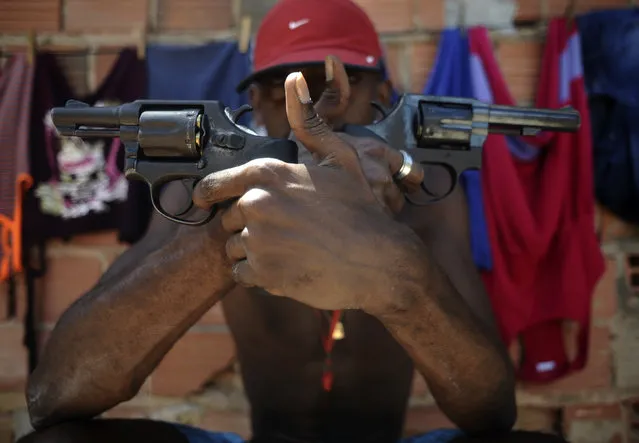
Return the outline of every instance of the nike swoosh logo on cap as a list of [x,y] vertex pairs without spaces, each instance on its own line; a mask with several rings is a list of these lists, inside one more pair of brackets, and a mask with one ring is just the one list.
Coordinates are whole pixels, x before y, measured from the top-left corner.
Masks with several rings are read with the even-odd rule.
[[289,22],[288,26],[290,30],[294,30],[306,24],[311,20],[307,19],[303,19],[301,20],[293,21]]

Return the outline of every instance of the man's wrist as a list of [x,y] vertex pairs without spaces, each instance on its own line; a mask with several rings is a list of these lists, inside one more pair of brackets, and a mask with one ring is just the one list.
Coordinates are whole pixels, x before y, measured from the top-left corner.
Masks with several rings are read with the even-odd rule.
[[407,235],[399,242],[395,243],[395,253],[387,254],[393,259],[384,274],[380,283],[375,284],[373,291],[367,298],[361,310],[382,320],[391,320],[395,318],[400,318],[416,304],[428,297],[428,277],[429,267],[428,254],[422,242],[411,230],[407,228]]

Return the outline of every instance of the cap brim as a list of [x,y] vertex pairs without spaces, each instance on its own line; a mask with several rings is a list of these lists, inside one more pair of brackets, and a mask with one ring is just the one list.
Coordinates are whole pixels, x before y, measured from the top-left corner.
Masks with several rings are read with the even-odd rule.
[[301,52],[284,54],[267,65],[252,73],[240,82],[236,88],[237,92],[243,92],[256,78],[284,68],[294,68],[302,66],[324,64],[326,56],[331,55],[336,57],[347,67],[376,71],[380,70],[380,59],[371,55],[358,53],[348,50],[329,48],[315,48]]

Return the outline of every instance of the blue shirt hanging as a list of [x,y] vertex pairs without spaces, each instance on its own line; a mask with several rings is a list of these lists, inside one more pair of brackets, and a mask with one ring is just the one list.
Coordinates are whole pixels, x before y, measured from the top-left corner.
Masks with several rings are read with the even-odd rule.
[[[247,93],[238,93],[236,89],[237,83],[248,75],[250,68],[249,54],[240,52],[236,42],[215,42],[196,46],[151,45],[147,48],[148,94],[149,99],[170,100],[217,100],[232,108],[236,108],[248,102]],[[240,124],[247,125],[251,115],[244,115],[240,120]]]

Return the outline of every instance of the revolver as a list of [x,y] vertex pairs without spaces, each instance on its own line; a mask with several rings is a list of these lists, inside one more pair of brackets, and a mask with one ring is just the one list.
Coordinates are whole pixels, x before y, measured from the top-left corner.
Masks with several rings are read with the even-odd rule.
[[393,107],[387,110],[377,103],[371,103],[383,117],[375,123],[367,126],[345,125],[339,130],[353,136],[377,138],[395,149],[405,149],[416,163],[424,165],[426,175],[441,166],[451,179],[443,185],[424,179],[421,185],[424,193],[407,194],[406,198],[414,205],[423,206],[445,198],[454,190],[462,173],[467,170],[481,169],[483,146],[489,134],[498,134],[514,136],[533,136],[543,131],[564,132],[577,132],[581,123],[579,112],[571,108],[555,110],[496,105],[491,105],[474,99],[413,94],[405,94],[400,97]]
[[170,221],[191,226],[198,226],[208,223],[214,216],[219,206],[215,205],[206,216],[193,220],[183,217],[194,206],[190,199],[186,208],[174,214],[167,212],[162,205],[160,197],[163,186],[170,182],[181,180],[190,192],[188,181],[194,187],[197,182],[208,174],[241,165],[257,158],[274,158],[289,163],[298,163],[298,147],[294,141],[260,136],[252,131],[237,124],[238,118],[252,109],[247,104],[233,111],[219,101],[179,101],[139,100],[116,106],[92,106],[76,100],[68,100],[64,106],[51,109],[51,118],[59,134],[65,136],[108,138],[119,137],[124,147],[124,174],[127,179],[140,180],[148,184],[153,208]]

